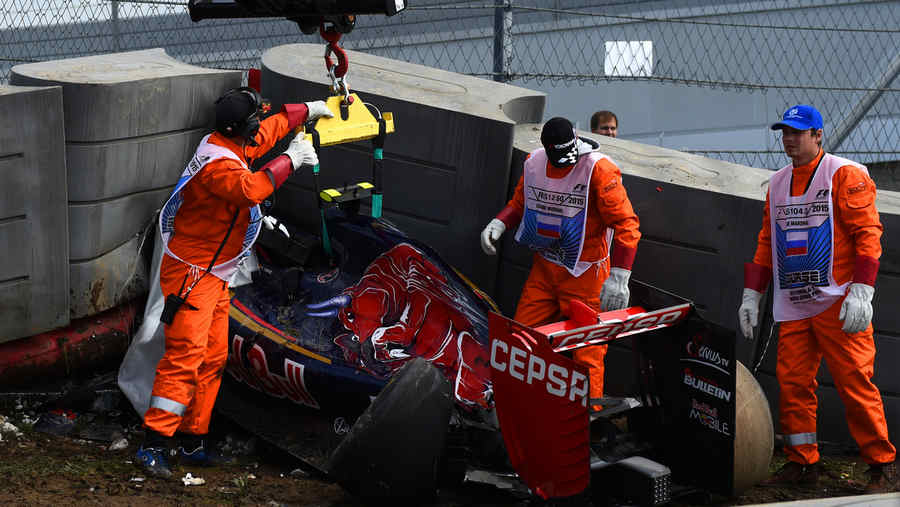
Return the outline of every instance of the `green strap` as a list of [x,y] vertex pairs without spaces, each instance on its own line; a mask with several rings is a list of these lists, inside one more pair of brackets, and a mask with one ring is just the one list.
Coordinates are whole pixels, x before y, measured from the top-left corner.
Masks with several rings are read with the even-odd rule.
[[319,206],[322,226],[322,240],[323,248],[327,256],[331,257],[332,251],[326,223],[325,210],[320,194],[320,187],[318,178],[320,170],[320,165],[316,164],[313,168],[313,172],[315,183],[316,198]]
[[[320,184],[319,180],[320,164],[316,163],[313,168],[314,186],[315,196],[320,212],[322,227],[322,241],[323,249],[328,257],[332,257],[332,251],[326,223],[325,211],[325,207],[320,195]],[[320,139],[319,132],[314,128],[312,123],[307,122],[307,126],[306,131],[311,133],[313,141],[312,143],[317,154],[319,153],[320,143]]]
[[325,213],[325,209],[323,208],[320,213],[321,213],[322,227],[322,240],[323,248],[327,256],[330,257],[332,256],[332,251],[328,232],[326,224]]
[[375,147],[373,154],[373,183],[375,186],[371,200],[372,205],[371,214],[373,218],[381,218],[382,214],[382,184],[381,180],[382,176],[383,152],[383,148]]
[[382,217],[383,181],[382,182],[383,173],[383,147],[386,134],[386,122],[379,112],[378,124],[379,122],[379,134],[373,140],[373,175],[372,175],[374,187],[372,194],[371,201],[372,206],[371,213],[372,217],[377,219]]
[[373,194],[372,197],[372,210],[371,210],[373,218],[380,218],[382,214],[382,194]]

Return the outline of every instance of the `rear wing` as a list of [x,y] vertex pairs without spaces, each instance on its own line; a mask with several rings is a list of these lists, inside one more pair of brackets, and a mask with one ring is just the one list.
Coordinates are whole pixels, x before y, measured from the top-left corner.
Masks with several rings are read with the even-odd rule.
[[561,352],[604,343],[641,333],[677,325],[691,313],[692,306],[688,303],[652,311],[648,311],[638,306],[610,312],[599,313],[579,301],[571,301],[571,319],[535,328],[547,336],[554,351]]
[[[648,436],[660,450],[676,481],[730,495],[734,471],[735,369],[733,333],[701,319],[690,304],[682,301],[656,310],[635,307],[599,314],[582,304],[573,301],[570,319],[532,329],[494,312],[489,315],[490,360],[496,410],[502,435],[512,466],[531,491],[544,498],[572,496],[584,492],[591,484],[591,462],[588,367],[559,353],[630,337],[635,357],[635,369],[642,407],[654,422]],[[657,299],[658,294],[649,294],[648,299]],[[698,462],[698,452],[707,457]],[[670,305],[674,300],[663,297]]]
[[492,311],[489,316],[490,356],[495,407],[502,435],[511,464],[525,484],[536,494],[543,498],[571,496],[582,492],[590,485],[589,415],[587,405],[589,390],[587,366],[553,352],[547,336]]

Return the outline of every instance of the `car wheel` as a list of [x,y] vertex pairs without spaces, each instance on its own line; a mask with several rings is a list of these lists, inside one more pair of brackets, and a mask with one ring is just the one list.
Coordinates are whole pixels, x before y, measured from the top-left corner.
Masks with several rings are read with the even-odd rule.
[[329,466],[329,473],[342,487],[365,500],[373,502],[400,502],[423,501],[434,497],[437,489],[439,464],[444,451],[453,400],[449,380],[434,366],[422,358],[415,358],[401,368],[358,419],[332,455]]

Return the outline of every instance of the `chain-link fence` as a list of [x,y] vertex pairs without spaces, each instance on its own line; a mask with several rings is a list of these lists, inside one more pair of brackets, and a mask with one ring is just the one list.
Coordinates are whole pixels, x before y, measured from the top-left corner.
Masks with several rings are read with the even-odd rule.
[[[409,0],[410,6],[397,17],[361,16],[354,31],[342,38],[343,47],[462,73],[523,84],[595,85],[615,81],[641,81],[766,95],[774,110],[764,112],[770,118],[796,102],[814,103],[831,123],[825,143],[832,151],[866,163],[888,164],[900,158],[900,98],[897,75],[900,71],[900,1],[780,0],[746,2],[727,0],[523,0],[463,1]],[[283,20],[207,20],[192,24],[184,1],[148,0],[2,0],[0,15],[0,80],[7,81],[11,67],[19,63],[158,47],[184,62],[211,67],[244,69],[258,65],[261,52],[280,44],[321,41],[318,35],[303,35],[294,23]],[[690,150],[701,154],[758,167],[779,167],[785,160],[776,137],[770,136],[767,145],[753,150]]]

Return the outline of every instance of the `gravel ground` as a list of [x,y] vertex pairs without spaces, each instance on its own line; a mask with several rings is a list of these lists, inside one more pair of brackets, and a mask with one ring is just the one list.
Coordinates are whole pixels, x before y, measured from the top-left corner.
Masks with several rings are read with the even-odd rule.
[[[214,418],[211,433],[222,453],[233,458],[235,463],[214,468],[200,468],[175,465],[175,479],[162,480],[146,477],[133,463],[133,456],[142,437],[139,418],[120,403],[103,407],[94,399],[91,410],[48,410],[48,404],[0,395],[0,505],[243,505],[352,506],[361,504],[335,484],[312,479],[301,471],[293,458],[264,444],[223,418]],[[865,479],[866,466],[847,450],[825,446],[823,450],[824,475],[816,488],[786,487],[754,487],[737,499],[695,494],[678,502],[674,505],[736,505],[853,495],[859,494]],[[488,506],[537,504],[485,486],[467,485],[458,490],[442,493],[435,504],[440,506],[475,505]],[[185,485],[182,480],[189,473],[204,480],[202,485]],[[784,462],[784,456],[776,452],[771,469],[776,471]]]

